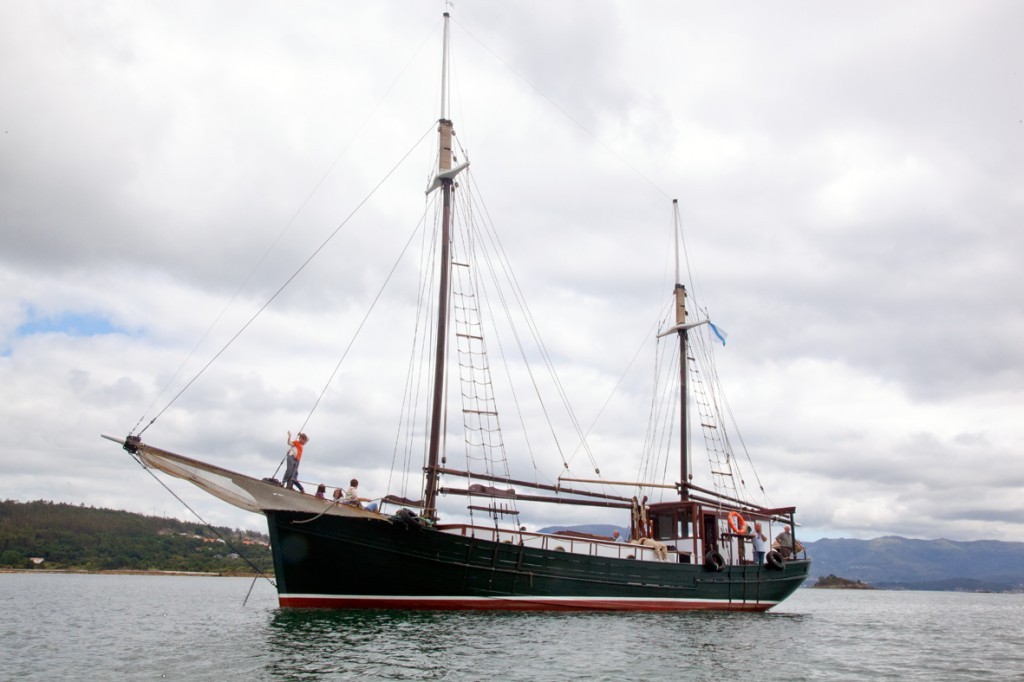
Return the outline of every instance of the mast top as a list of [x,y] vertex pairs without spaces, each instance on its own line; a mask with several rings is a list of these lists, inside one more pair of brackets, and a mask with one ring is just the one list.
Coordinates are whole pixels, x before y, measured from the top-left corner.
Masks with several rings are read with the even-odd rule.
[[678,199],[672,199],[673,211],[674,242],[675,250],[675,280],[677,285],[681,283],[680,272],[680,264],[679,243],[681,238],[681,234],[678,205]]
[[443,15],[444,19],[440,105],[440,117],[438,123],[438,164],[437,171],[426,189],[426,194],[429,194],[446,182],[453,182],[456,175],[469,165],[467,160],[457,166],[453,166],[453,153],[454,133],[452,121],[448,118],[449,100],[448,74],[450,33],[449,28],[450,14],[446,11]]
[[447,11],[443,13],[444,22],[442,58],[441,93],[440,112],[439,120],[444,121],[448,119],[447,111],[448,109],[448,87],[447,83],[448,67],[449,27],[450,14]]

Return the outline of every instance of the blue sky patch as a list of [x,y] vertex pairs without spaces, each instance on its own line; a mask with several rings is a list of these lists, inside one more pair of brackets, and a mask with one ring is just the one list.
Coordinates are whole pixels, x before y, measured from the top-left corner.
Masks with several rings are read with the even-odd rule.
[[21,337],[37,334],[52,333],[62,333],[75,337],[85,337],[117,333],[128,333],[127,330],[116,327],[107,319],[98,315],[86,313],[74,313],[68,312],[57,316],[32,319],[17,328],[15,333]]

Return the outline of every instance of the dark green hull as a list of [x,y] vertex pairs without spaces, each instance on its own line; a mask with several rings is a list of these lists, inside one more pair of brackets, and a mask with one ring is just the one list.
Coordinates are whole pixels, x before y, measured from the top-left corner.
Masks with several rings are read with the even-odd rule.
[[280,604],[289,607],[525,610],[728,610],[765,611],[783,600],[798,588],[808,575],[810,560],[788,562],[780,569],[754,565],[728,566],[716,573],[698,564],[634,560],[596,556],[483,540],[398,522],[325,515],[308,522],[309,514],[267,511]]

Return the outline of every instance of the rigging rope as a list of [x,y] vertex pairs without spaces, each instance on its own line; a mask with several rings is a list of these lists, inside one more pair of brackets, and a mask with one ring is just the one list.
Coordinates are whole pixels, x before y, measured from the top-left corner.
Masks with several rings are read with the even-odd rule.
[[[651,333],[659,328],[659,322],[656,320],[650,329],[646,332],[637,348],[626,367],[593,420],[584,435],[584,439],[588,436],[590,432],[598,422],[614,396],[629,373],[640,353],[651,337]],[[583,444],[582,441],[570,455],[569,459],[570,463]]]
[[126,450],[130,456],[166,490],[180,503],[187,509],[204,525],[222,540],[228,548],[237,554],[256,572],[258,576],[263,577],[276,589],[276,584],[264,573],[262,569],[254,564],[236,548],[213,526],[208,522],[156,475],[152,471],[141,459],[138,455],[130,451]]
[[401,251],[362,319],[339,360],[333,370],[302,425],[303,431],[320,403],[328,388],[334,379],[356,340],[397,269],[420,227],[423,223],[419,221]]
[[335,498],[324,510],[312,517],[308,519],[302,520],[293,520],[292,523],[295,524],[304,524],[309,523],[318,519],[328,512],[331,509],[335,506],[339,504],[340,500]]
[[[436,334],[436,326],[431,323],[434,319],[434,309],[438,299],[433,295],[439,270],[436,266],[440,245],[438,229],[422,229],[423,239],[420,252],[419,279],[415,309],[414,329],[395,440],[387,488],[391,491],[396,469],[400,472],[400,486],[403,496],[408,496],[412,468],[411,464],[416,441],[422,443],[421,466],[425,468],[427,464],[429,439],[416,437],[420,433],[429,434],[431,416],[430,401],[422,401],[423,383],[430,384],[434,373]],[[427,205],[421,220],[421,226],[425,225],[429,210],[433,208],[433,223],[435,227],[439,224],[441,212],[440,193],[434,192],[426,194]],[[402,457],[402,466],[398,468],[400,450]],[[444,424],[440,433],[446,433]],[[421,487],[417,494],[425,493]],[[420,407],[425,408],[420,415]]]
[[[481,243],[486,247],[489,241],[494,256],[508,282],[513,297],[522,313],[528,329],[538,349],[563,405],[595,468],[596,464],[583,436],[582,430],[568,401],[567,397],[533,317],[496,229],[485,206],[480,205],[487,220],[485,224],[487,228],[483,236],[488,238]],[[542,399],[536,377],[528,362],[524,344],[514,324],[510,314],[510,307],[504,293],[505,289],[497,279],[497,273],[493,267],[490,272],[495,285],[497,296],[507,319],[521,356],[526,364],[526,368],[557,449],[563,460],[564,468],[569,468],[555,430],[546,404]]]
[[[313,252],[287,279],[257,311],[170,401],[165,407],[161,409],[137,435],[141,435],[176,402],[178,398],[200,378],[205,372],[246,330],[319,254],[361,209],[405,161],[410,155],[434,129],[433,123],[417,141],[381,179],[350,213],[327,237]],[[303,430],[309,418],[303,423]]]
[[[402,401],[393,449],[391,468],[386,489],[392,490],[392,482],[396,466],[403,432],[405,435],[402,466],[399,470],[402,474],[399,487],[403,497],[408,497],[410,461],[413,445],[413,425],[416,417],[415,412],[416,406],[420,404],[419,399],[423,376],[415,371],[417,349],[426,354],[426,344],[420,345],[420,323],[424,319],[423,306],[430,287],[426,283],[417,290],[416,315],[413,327],[413,336]],[[420,275],[426,270],[430,260],[426,256],[426,239],[430,235],[432,247],[436,244],[436,234],[424,229],[422,232],[424,243],[421,247]],[[421,217],[418,229],[426,224],[428,203]],[[424,463],[427,455],[424,448]]]
[[[644,446],[645,455],[641,460],[638,472],[638,481],[656,480],[656,472],[659,468],[664,476],[667,472],[676,424],[680,397],[675,377],[679,377],[679,358],[672,343],[657,339],[653,372],[654,379],[648,425]],[[665,356],[669,356],[666,368]],[[675,337],[663,337],[671,340]]]
[[426,36],[365,118],[342,148],[269,246],[247,275],[221,311],[200,338],[133,427],[129,433],[133,433],[172,384],[228,310],[292,225],[331,174],[338,163],[373,118],[376,112],[408,70],[433,34],[440,23],[439,20]]

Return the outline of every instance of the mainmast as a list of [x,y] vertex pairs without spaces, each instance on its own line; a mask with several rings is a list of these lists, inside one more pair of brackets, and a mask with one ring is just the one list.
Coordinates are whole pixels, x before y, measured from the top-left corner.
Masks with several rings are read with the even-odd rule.
[[452,170],[453,123],[447,118],[447,87],[449,24],[449,14],[445,11],[442,62],[441,101],[439,123],[439,157],[437,174],[427,193],[440,186],[442,193],[443,212],[442,210],[440,268],[433,394],[429,439],[428,460],[426,468],[423,515],[433,521],[437,520],[436,500],[438,488],[440,451],[444,425],[444,389],[446,370],[447,321],[450,292],[449,276],[450,268],[451,201],[455,176],[464,166]]
[[680,393],[680,483],[679,490],[682,501],[689,499],[688,442],[688,394],[687,383],[688,367],[687,363],[688,347],[688,328],[686,324],[686,290],[681,281],[679,245],[681,232],[679,216],[678,199],[673,199],[673,211],[675,238],[675,273],[676,325],[678,329],[679,347]]

